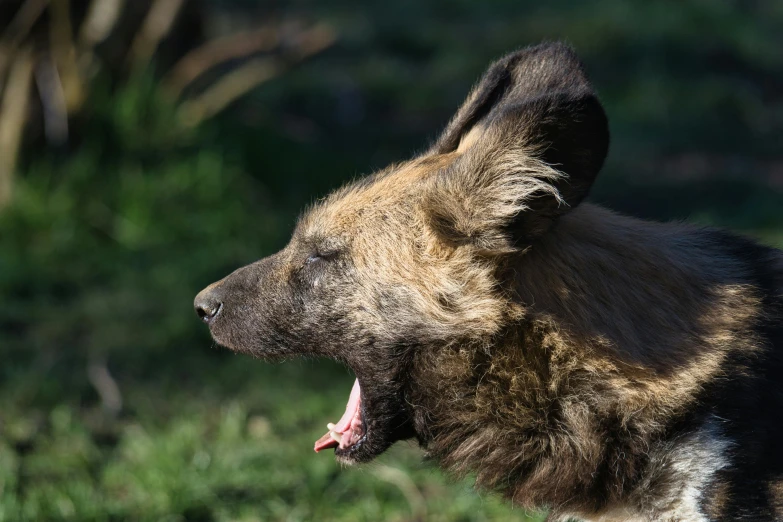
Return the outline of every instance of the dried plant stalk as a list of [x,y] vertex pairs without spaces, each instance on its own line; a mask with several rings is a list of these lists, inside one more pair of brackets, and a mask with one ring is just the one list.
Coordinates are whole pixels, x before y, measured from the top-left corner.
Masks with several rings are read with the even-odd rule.
[[110,373],[105,361],[92,360],[88,365],[87,370],[87,376],[90,382],[100,397],[102,408],[108,413],[115,416],[121,412],[123,403],[121,392],[117,383]]
[[51,20],[50,27],[50,51],[59,74],[65,98],[67,114],[73,114],[81,108],[86,95],[77,61],[77,52],[74,43],[72,27],[70,16],[70,0],[51,0],[50,5]]
[[272,50],[279,42],[279,31],[274,27],[265,27],[251,32],[242,32],[214,39],[192,50],[179,60],[168,75],[164,83],[171,94],[176,97],[194,80],[208,70],[220,64],[233,59],[243,58],[252,54]]
[[68,122],[68,116],[66,98],[61,79],[53,62],[48,56],[40,59],[35,67],[35,74],[36,84],[41,101],[43,111],[44,131],[47,140],[50,144],[58,146],[67,142],[69,133]]
[[[188,127],[193,127],[218,113],[234,101],[260,84],[280,74],[288,64],[280,59],[271,57],[265,57],[249,61],[235,70],[226,74],[213,85],[196,98],[183,102],[179,111],[180,120]],[[336,36],[334,30],[329,26],[321,24],[303,32],[294,38],[292,48],[289,53],[289,62],[300,61],[327,48],[335,42]]]
[[48,0],[27,0],[22,4],[12,20],[8,25],[2,39],[3,43],[12,47],[20,45],[24,38],[28,35],[34,24],[42,14],[48,4]]
[[267,57],[252,60],[224,76],[197,98],[183,102],[179,109],[180,120],[186,127],[194,127],[218,113],[231,103],[258,85],[277,75],[282,69],[281,64],[273,58]]
[[124,5],[124,0],[92,0],[84,21],[81,26],[78,40],[80,47],[86,50],[92,49],[96,45],[108,38],[118,21]]
[[0,106],[0,208],[5,207],[11,200],[13,189],[13,180],[17,158],[27,116],[28,105],[30,97],[34,63],[34,57],[31,49],[27,47],[20,50],[11,64],[5,89]]
[[134,69],[143,68],[148,64],[162,40],[169,33],[178,14],[185,0],[155,0],[148,11],[143,23],[132,44],[128,58],[130,66]]
[[297,35],[294,40],[290,54],[293,59],[297,60],[301,60],[318,53],[331,46],[335,41],[337,37],[335,30],[332,26],[324,23],[319,23]]
[[0,39],[0,86],[2,85],[8,66],[17,48],[27,36],[35,23],[41,15],[48,4],[48,0],[27,0],[22,4],[17,12],[6,28],[6,30]]

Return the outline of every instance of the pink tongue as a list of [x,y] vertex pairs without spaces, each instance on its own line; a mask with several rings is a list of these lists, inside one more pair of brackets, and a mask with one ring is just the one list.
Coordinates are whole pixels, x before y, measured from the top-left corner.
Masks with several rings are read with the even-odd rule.
[[340,433],[344,433],[350,425],[350,422],[355,415],[359,405],[361,395],[359,381],[356,379],[352,388],[346,408],[344,413],[340,420],[336,423],[334,431]]
[[[360,404],[361,394],[360,387],[358,379],[356,379],[352,388],[346,408],[345,412],[335,426],[334,431],[341,434],[345,433],[350,427],[352,419],[355,417]],[[328,432],[316,442],[314,448],[316,452],[329,448],[339,446],[338,442],[331,438]]]

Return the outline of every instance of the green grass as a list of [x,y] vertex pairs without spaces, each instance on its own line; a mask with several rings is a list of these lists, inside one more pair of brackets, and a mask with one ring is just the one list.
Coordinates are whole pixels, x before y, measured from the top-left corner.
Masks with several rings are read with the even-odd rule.
[[89,406],[66,401],[49,410],[26,407],[20,411],[18,401],[2,401],[3,422],[0,434],[0,521],[79,520],[217,520],[310,521],[441,520],[446,521],[539,520],[492,497],[474,492],[467,482],[450,483],[431,465],[422,463],[422,452],[409,443],[401,443],[371,465],[344,469],[335,462],[331,450],[315,455],[312,442],[323,433],[325,423],[339,416],[353,379],[346,371],[327,362],[288,363],[274,366],[234,355],[208,353],[209,343],[192,347],[193,355],[181,364],[163,368],[140,379],[119,380],[127,412],[117,419],[107,414],[87,396]]

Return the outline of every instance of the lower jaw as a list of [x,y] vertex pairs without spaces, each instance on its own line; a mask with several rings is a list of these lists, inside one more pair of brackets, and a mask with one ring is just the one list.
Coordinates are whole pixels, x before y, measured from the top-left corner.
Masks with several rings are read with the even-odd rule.
[[362,450],[367,438],[366,432],[356,443],[346,448],[335,448],[335,458],[340,462],[348,465],[371,460],[371,458],[363,458]]

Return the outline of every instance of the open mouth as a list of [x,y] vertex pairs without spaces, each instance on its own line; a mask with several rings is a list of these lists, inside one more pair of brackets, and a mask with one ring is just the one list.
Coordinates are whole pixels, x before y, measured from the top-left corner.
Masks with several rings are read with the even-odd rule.
[[357,378],[352,388],[345,411],[339,421],[335,424],[331,423],[327,424],[328,432],[315,442],[314,450],[317,452],[334,447],[336,455],[348,455],[362,445],[366,438],[367,432],[364,416],[364,410],[362,402],[360,385]]

